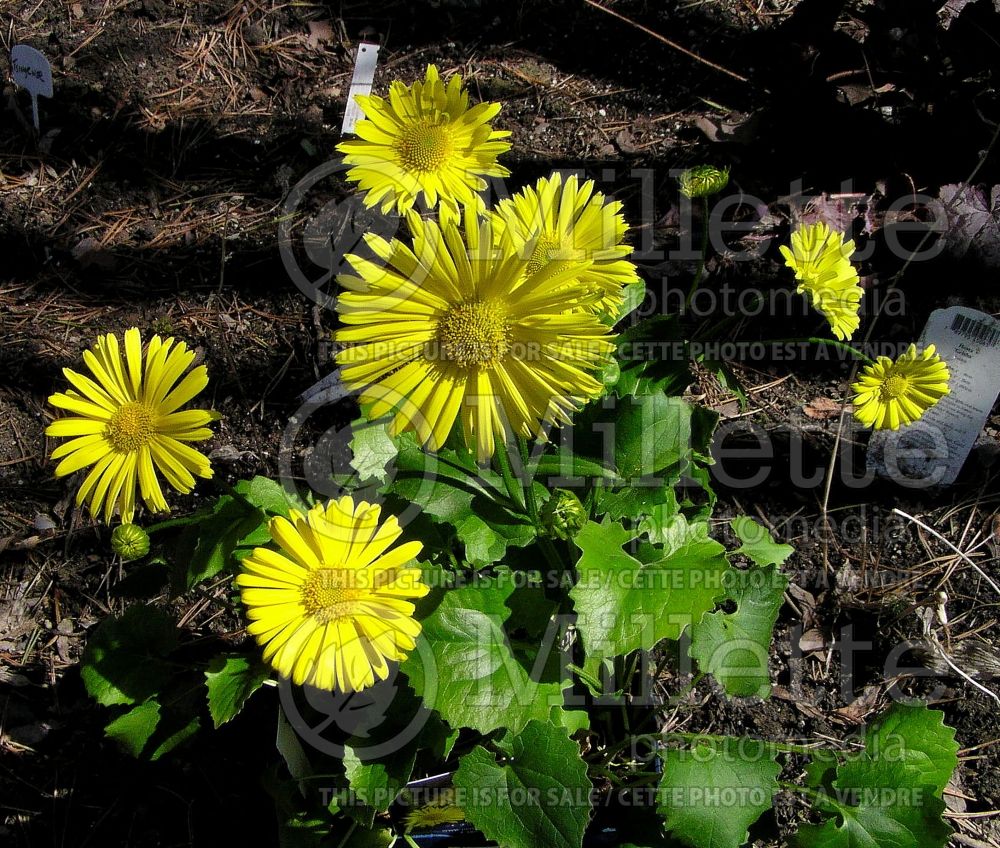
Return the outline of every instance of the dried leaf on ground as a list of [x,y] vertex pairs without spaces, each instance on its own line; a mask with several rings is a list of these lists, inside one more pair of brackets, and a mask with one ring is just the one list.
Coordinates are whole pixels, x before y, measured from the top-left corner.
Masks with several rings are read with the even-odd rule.
[[815,398],[803,406],[803,411],[806,416],[815,420],[825,420],[837,417],[840,415],[842,404],[833,399],[821,396]]

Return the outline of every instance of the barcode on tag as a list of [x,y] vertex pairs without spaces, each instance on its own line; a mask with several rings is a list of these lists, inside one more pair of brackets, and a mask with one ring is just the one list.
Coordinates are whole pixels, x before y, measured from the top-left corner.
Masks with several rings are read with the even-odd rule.
[[1000,339],[1000,327],[994,322],[990,322],[975,319],[966,315],[956,314],[952,322],[950,330],[973,342],[991,347],[996,346]]
[[372,89],[380,44],[368,42],[361,42],[358,47],[355,67],[349,91],[341,130],[342,134],[353,133],[358,120],[364,119],[364,115],[355,98],[357,94],[370,95]]

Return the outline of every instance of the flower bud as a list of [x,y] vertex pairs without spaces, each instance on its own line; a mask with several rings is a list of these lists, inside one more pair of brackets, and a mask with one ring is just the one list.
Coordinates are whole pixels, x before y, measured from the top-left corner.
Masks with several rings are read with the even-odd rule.
[[580,501],[574,493],[564,489],[556,489],[550,498],[543,506],[540,512],[540,517],[543,525],[550,536],[564,540],[571,539],[581,530],[588,520],[588,514]]
[[729,167],[720,169],[710,165],[700,165],[686,170],[679,175],[680,192],[691,199],[707,197],[720,192],[728,185],[730,171]]
[[614,387],[618,382],[621,376],[621,368],[619,362],[615,359],[610,359],[599,369],[595,372],[595,376],[602,384],[607,389]]
[[133,524],[122,524],[115,528],[111,537],[111,547],[114,553],[120,556],[125,563],[142,558],[149,552],[150,546],[149,536],[140,526]]

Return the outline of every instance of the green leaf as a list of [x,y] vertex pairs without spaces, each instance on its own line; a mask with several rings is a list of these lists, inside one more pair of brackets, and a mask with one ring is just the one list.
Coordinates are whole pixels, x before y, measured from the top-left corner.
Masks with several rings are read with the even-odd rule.
[[172,668],[164,659],[177,645],[177,632],[174,620],[160,608],[139,604],[129,608],[121,618],[106,618],[91,634],[82,658],[81,676],[88,692],[94,699],[105,706],[141,703],[165,685],[172,673]]
[[675,316],[660,315],[640,322],[622,332],[617,338],[617,358],[621,365],[621,373],[614,390],[618,396],[639,395],[663,392],[669,395],[679,395],[693,382],[694,377],[689,365],[689,351],[679,319]]
[[661,472],[669,469],[675,475],[686,466],[691,448],[691,406],[685,400],[659,392],[654,394],[606,400],[592,404],[581,414],[577,427],[578,451],[586,456],[596,456],[606,461],[605,444],[607,437],[611,437],[614,464],[622,483],[653,475],[672,476]]
[[581,480],[614,480],[617,476],[614,470],[607,468],[603,463],[578,456],[567,450],[557,448],[555,452],[544,454],[538,459],[534,469],[534,476],[543,478],[560,477],[558,484],[563,486],[575,484]]
[[243,655],[219,655],[211,661],[205,673],[209,709],[215,728],[219,727],[239,714],[248,698],[259,688],[270,675],[270,668],[262,662],[254,661]]
[[290,507],[302,511],[307,508],[296,495],[286,490],[280,483],[262,476],[256,476],[250,480],[241,480],[235,484],[234,489],[248,501],[262,511],[270,515],[278,515],[288,518]]
[[466,546],[465,557],[469,563],[477,567],[489,565],[502,559],[509,546],[523,547],[535,539],[535,529],[527,517],[498,504],[496,498],[503,490],[500,478],[488,470],[478,468],[470,457],[448,448],[433,454],[423,450],[408,433],[400,437],[395,479],[386,487],[386,491],[419,506],[436,521],[449,524],[455,529],[457,537]]
[[563,680],[543,681],[542,676],[548,657],[543,656],[527,671],[513,655],[503,625],[510,612],[506,604],[514,588],[514,581],[506,574],[494,579],[481,579],[470,585],[445,591],[437,607],[422,620],[421,644],[401,666],[413,687],[429,708],[437,710],[452,728],[468,727],[485,734],[502,727],[517,733],[532,719],[564,725],[573,729],[587,725],[586,712],[563,710],[563,690],[569,683]]
[[881,848],[886,845],[895,848],[940,848],[946,844],[952,830],[940,817],[945,808],[942,800],[934,796],[929,787],[916,786],[908,782],[908,772],[903,764],[880,760],[866,763],[855,761],[839,767],[837,779],[833,783],[832,792],[817,802],[817,809],[833,817],[819,825],[803,825],[796,835],[795,844],[812,848]]
[[605,515],[613,521],[619,521],[624,518],[641,520],[655,512],[665,505],[677,502],[673,485],[679,481],[677,475],[652,481],[647,479],[637,480],[632,483],[613,490],[604,488],[598,490],[595,510],[598,514]]
[[350,785],[362,807],[352,806],[347,812],[368,828],[372,825],[376,811],[382,812],[386,810],[410,778],[417,754],[416,747],[406,746],[376,761],[363,762],[349,746],[345,750],[343,760]]
[[[367,827],[371,827],[375,812],[385,812],[410,779],[418,752],[423,748],[443,749],[449,734],[449,728],[443,721],[427,709],[410,687],[404,687],[393,696],[391,708],[378,726],[366,730],[363,736],[353,736],[346,742],[343,762],[350,787],[361,804],[345,808],[345,812]],[[413,727],[421,728],[412,738],[404,735]]]
[[363,419],[352,422],[352,438],[350,444],[352,455],[351,465],[357,472],[362,483],[372,480],[385,485],[389,476],[386,470],[386,465],[397,456],[398,450],[396,442],[388,435],[386,423],[382,421],[369,422]]
[[895,848],[938,848],[946,843],[951,829],[940,817],[945,808],[941,796],[958,762],[954,730],[943,724],[943,714],[924,705],[912,706],[895,703],[885,715],[866,730],[864,751],[847,755],[845,762],[834,765],[829,754],[816,758],[807,772],[808,782],[820,792],[814,803],[817,810],[832,817],[821,824],[803,827],[796,838],[799,845],[832,848],[891,845]]
[[708,745],[697,743],[690,749],[673,749],[663,754],[663,776],[659,785],[657,806],[673,836],[695,848],[738,848],[748,841],[749,828],[772,804],[773,795],[778,791],[777,777],[782,767],[775,762],[776,752],[765,742],[732,738],[720,744]]
[[773,627],[783,602],[784,591],[788,584],[788,579],[773,565],[766,568],[730,571],[727,576],[726,597],[737,604],[735,612],[713,612],[693,626],[689,653],[698,663],[701,670],[712,674],[730,696],[766,698],[771,693],[768,660]]
[[179,721],[172,721],[164,715],[160,702],[153,698],[131,709],[108,724],[105,729],[106,736],[115,740],[133,756],[155,761],[195,734],[200,729],[197,714],[182,717]]
[[693,416],[694,408],[683,399],[657,392],[636,397],[607,398],[589,405],[578,417],[574,430],[578,455],[601,458],[602,462],[617,469],[618,479],[603,482],[596,501],[597,512],[618,520],[625,517],[637,519],[649,514],[661,505],[677,500],[672,489],[691,468],[696,455],[691,441],[696,437],[700,445],[709,426],[703,416]]
[[182,593],[203,580],[213,577],[231,565],[234,551],[248,535],[258,530],[267,521],[264,511],[229,495],[223,495],[204,513],[199,516],[197,521],[187,526],[179,536],[171,558],[173,566],[171,584],[175,593]]
[[911,705],[894,703],[881,719],[867,730],[865,739],[866,750],[871,757],[881,756],[892,761],[904,763],[916,782],[933,786],[935,794],[941,796],[958,764],[958,745],[955,739],[955,730],[944,724],[942,711],[929,709],[925,704]]
[[590,662],[597,658],[622,655],[639,648],[650,649],[663,638],[678,639],[685,628],[700,621],[724,593],[724,576],[730,569],[722,545],[709,538],[692,538],[668,554],[651,546],[641,561],[621,549],[636,535],[617,524],[598,524],[590,521],[574,540],[582,554],[577,564],[578,582],[570,591],[577,615],[577,626]]
[[795,551],[791,545],[776,543],[768,530],[757,522],[746,516],[741,516],[731,520],[731,528],[743,544],[732,553],[745,555],[753,561],[757,566],[780,565]]
[[580,848],[589,817],[591,784],[577,744],[568,737],[566,729],[532,720],[514,738],[506,737],[500,745],[506,757],[500,764],[486,748],[478,747],[464,757],[454,777],[454,783],[464,801],[463,810],[467,818],[488,838],[507,848]]
[[645,298],[647,292],[645,281],[641,280],[627,284],[624,288],[623,292],[624,296],[623,302],[613,315],[607,316],[605,322],[612,326],[616,325],[620,321],[629,315],[640,306]]
[[708,521],[690,521],[680,510],[675,492],[671,489],[670,496],[666,502],[655,507],[642,517],[639,523],[640,532],[646,533],[651,543],[663,545],[664,554],[674,551],[693,539],[709,537]]

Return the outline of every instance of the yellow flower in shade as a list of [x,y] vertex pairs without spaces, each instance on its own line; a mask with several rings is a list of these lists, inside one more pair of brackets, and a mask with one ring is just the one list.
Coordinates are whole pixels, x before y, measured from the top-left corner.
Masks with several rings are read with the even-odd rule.
[[391,84],[388,98],[358,95],[356,99],[365,116],[354,128],[359,139],[341,142],[336,149],[345,154],[344,162],[351,166],[346,177],[367,192],[363,202],[370,207],[380,204],[383,214],[395,207],[401,212],[409,211],[420,194],[430,209],[440,202],[443,211],[457,215],[460,205],[471,203],[484,204],[478,193],[486,189],[485,176],[507,177],[510,171],[497,163],[497,157],[510,149],[509,131],[493,130],[490,122],[501,109],[500,103],[482,103],[472,106],[459,74],[453,74],[446,86],[434,65],[429,65],[424,79],[408,86],[397,80]]
[[391,243],[370,234],[366,243],[383,262],[377,264],[357,256],[348,257],[357,274],[337,277],[343,291],[336,306],[345,327],[335,332],[335,340],[350,345],[336,355],[345,385],[361,392],[361,405],[371,404],[368,414],[373,420],[395,411],[390,431],[415,430],[421,443],[436,451],[446,441],[456,420],[461,420],[465,439],[474,441],[480,462],[493,456],[495,435],[505,440],[507,427],[524,437],[542,436],[542,422],[565,423],[581,403],[600,394],[603,386],[592,374],[606,363],[614,347],[598,317],[586,310],[600,295],[591,288],[571,284],[580,269],[551,262],[538,269],[529,268],[529,258],[496,250],[491,225],[467,207],[463,223],[440,224],[409,214],[413,250],[394,238]]
[[242,571],[235,579],[251,622],[247,630],[263,647],[263,659],[298,686],[305,684],[326,690],[359,691],[388,676],[388,661],[402,661],[413,647],[422,627],[413,617],[414,605],[410,600],[424,596],[430,589],[420,582],[421,569],[407,566],[423,547],[417,540],[389,550],[403,532],[394,516],[379,524],[381,507],[346,496],[311,509],[306,516],[292,510],[289,520],[279,516],[269,521],[269,533],[282,552],[257,547],[242,563]]
[[96,516],[103,509],[105,522],[109,524],[117,506],[124,524],[131,523],[135,512],[137,488],[148,508],[156,513],[169,510],[156,473],[160,472],[171,487],[184,494],[193,490],[195,477],[212,478],[210,460],[187,444],[212,437],[208,424],[220,417],[217,413],[199,409],[180,410],[208,384],[207,369],[202,364],[186,374],[196,355],[184,343],[154,335],[144,349],[139,329],[133,328],[125,332],[123,352],[114,333],[99,337],[95,346],[82,355],[91,377],[63,368],[64,375],[73,388],[50,396],[47,402],[74,415],[55,420],[46,430],[46,436],[72,438],[54,449],[50,458],[61,460],[54,473],[59,478],[90,467],[77,493],[76,504],[88,502],[91,513]]
[[623,243],[627,228],[620,201],[608,202],[604,194],[595,190],[595,182],[587,180],[580,184],[576,175],[569,176],[564,182],[561,174],[555,173],[510,198],[502,201],[491,215],[494,233],[503,249],[528,259],[527,272],[531,274],[552,263],[560,263],[568,267],[573,263],[590,262],[589,268],[581,264],[573,285],[590,285],[599,290],[601,297],[590,307],[596,311],[613,313],[623,301],[623,286],[639,280],[635,265],[628,260],[633,248]]
[[464,821],[465,817],[463,810],[455,805],[443,801],[437,803],[413,809],[405,816],[405,822],[408,830],[433,828],[445,824],[451,824]]
[[834,232],[823,221],[812,225],[804,225],[791,235],[791,247],[781,246],[780,251],[799,282],[797,292],[808,295],[814,308],[826,317],[834,335],[841,340],[849,339],[860,325],[859,308],[863,290],[859,284],[859,276],[850,259],[856,248],[853,240],[845,242],[843,234]]
[[949,392],[948,384],[950,376],[948,367],[935,352],[934,346],[930,345],[918,356],[915,345],[910,345],[909,349],[894,362],[888,357],[879,357],[876,362],[863,368],[858,380],[852,387],[854,393],[854,415],[863,425],[881,429],[897,430],[900,425],[907,425],[921,418],[925,412]]

